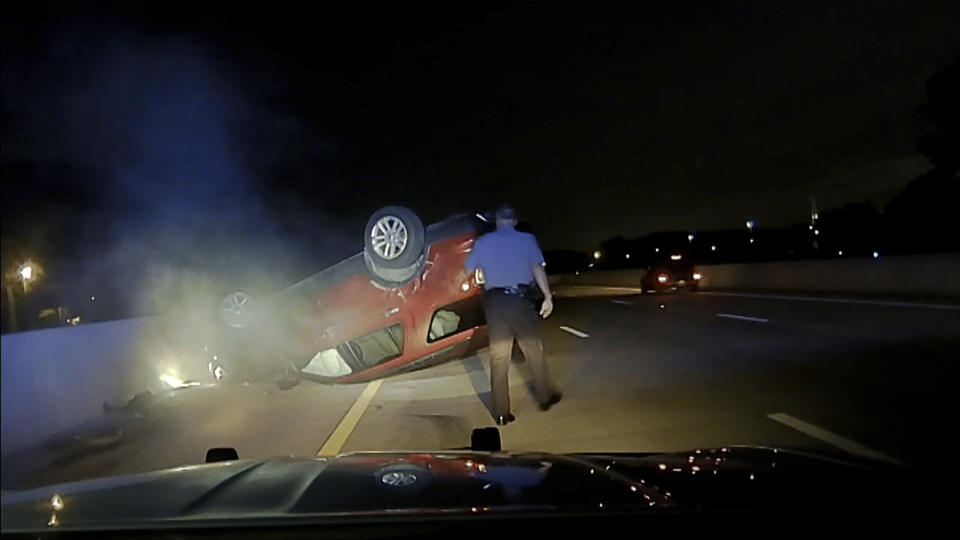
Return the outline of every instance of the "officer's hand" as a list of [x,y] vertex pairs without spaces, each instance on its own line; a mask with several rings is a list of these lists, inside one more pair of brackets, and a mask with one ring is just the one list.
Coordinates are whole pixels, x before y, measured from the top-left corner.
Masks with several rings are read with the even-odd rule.
[[546,297],[543,302],[540,311],[540,316],[545,319],[549,317],[552,313],[553,309],[552,297]]

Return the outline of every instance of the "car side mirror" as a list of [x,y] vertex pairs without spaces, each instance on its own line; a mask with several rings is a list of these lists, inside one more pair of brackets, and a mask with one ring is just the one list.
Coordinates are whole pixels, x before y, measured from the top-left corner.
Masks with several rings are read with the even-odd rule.
[[494,427],[474,428],[471,435],[471,444],[470,449],[474,451],[480,451],[499,452],[502,448],[500,434],[498,428]]
[[239,459],[237,450],[231,447],[218,447],[216,448],[211,448],[207,450],[205,458],[205,463],[212,463],[228,461],[234,461]]

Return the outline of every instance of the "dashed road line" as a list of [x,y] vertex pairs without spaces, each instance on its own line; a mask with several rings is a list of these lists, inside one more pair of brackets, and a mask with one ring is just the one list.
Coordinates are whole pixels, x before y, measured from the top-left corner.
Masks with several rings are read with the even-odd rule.
[[333,431],[321,448],[317,452],[316,456],[331,456],[339,454],[342,448],[354,430],[382,383],[383,379],[377,379],[367,384],[367,385]]
[[581,338],[588,338],[590,337],[588,333],[579,330],[562,324],[559,328],[564,331]]
[[568,286],[557,286],[554,290],[554,296],[563,297],[598,296],[616,296],[642,294],[643,292],[642,288],[633,287],[611,286],[588,286],[584,285]]
[[610,302],[617,304],[624,305],[632,305],[632,302],[627,301],[625,300],[615,299]]
[[718,313],[717,317],[733,319],[749,321],[754,322],[764,323],[768,323],[769,319],[754,317],[723,313]]
[[709,291],[701,291],[697,294],[703,295],[724,296],[800,301],[834,303],[842,303],[899,307],[925,308],[932,309],[953,310],[960,311],[960,305],[922,303],[912,302],[885,301],[847,298],[824,298],[797,296],[781,295],[773,295],[749,293],[740,293]]
[[901,461],[856,442],[784,413],[773,413],[766,416],[771,419],[843,450],[851,454],[871,459],[904,465]]

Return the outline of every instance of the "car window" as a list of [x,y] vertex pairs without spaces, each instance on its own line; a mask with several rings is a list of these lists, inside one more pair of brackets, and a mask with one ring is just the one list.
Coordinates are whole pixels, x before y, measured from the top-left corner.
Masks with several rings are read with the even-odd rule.
[[[347,353],[364,369],[378,365],[401,355],[403,351],[403,326],[400,322],[388,327],[377,330],[349,341],[349,348]],[[338,350],[343,349],[338,346]]]
[[318,352],[308,364],[301,369],[302,372],[323,377],[340,377],[378,365],[401,355],[403,351],[403,340],[404,332],[402,323],[398,323],[377,330],[348,341],[342,342],[335,347]]
[[472,297],[444,306],[436,310],[432,316],[428,333],[427,342],[432,343],[439,340],[478,326],[482,326],[485,322],[483,311],[479,296]]

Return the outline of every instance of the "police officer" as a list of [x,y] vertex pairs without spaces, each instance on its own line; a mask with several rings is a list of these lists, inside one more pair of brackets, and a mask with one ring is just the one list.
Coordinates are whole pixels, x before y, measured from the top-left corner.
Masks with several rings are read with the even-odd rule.
[[[515,338],[532,370],[536,398],[544,412],[559,401],[562,395],[551,387],[540,334],[538,315],[544,318],[549,317],[553,309],[552,295],[545,272],[543,256],[534,235],[516,231],[517,216],[515,209],[507,204],[496,209],[496,231],[483,235],[476,239],[472,250],[464,264],[469,273],[481,268],[485,278],[484,306],[491,351],[491,385],[493,397],[493,413],[498,425],[504,425],[516,419],[510,412],[508,372]],[[539,296],[535,287],[542,293],[542,303],[537,302]]]

